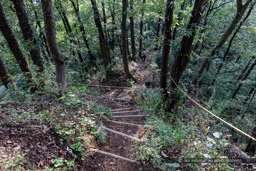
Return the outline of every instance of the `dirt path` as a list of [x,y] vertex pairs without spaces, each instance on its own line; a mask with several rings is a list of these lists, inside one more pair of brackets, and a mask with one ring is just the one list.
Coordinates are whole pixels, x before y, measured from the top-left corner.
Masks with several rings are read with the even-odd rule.
[[[108,134],[108,140],[104,145],[99,147],[100,152],[97,152],[93,155],[87,158],[85,162],[83,162],[87,164],[83,168],[84,170],[97,171],[130,171],[143,170],[147,171],[154,170],[159,170],[148,164],[144,164],[138,161],[134,160],[133,156],[136,152],[136,150],[133,146],[134,142],[142,140],[138,136],[139,131],[143,128],[143,122],[147,116],[143,114],[138,110],[127,105],[119,104],[113,104],[107,106],[111,108],[111,112],[113,116],[113,120],[104,120],[103,123],[105,129]],[[107,154],[102,154],[102,151],[107,152]]]
[[134,85],[129,89],[122,91],[118,90],[114,90],[108,93],[110,94],[114,94],[114,99],[108,102],[106,98],[101,99],[96,103],[106,106],[110,108],[114,120],[103,120],[103,126],[108,135],[108,139],[106,143],[98,148],[100,151],[96,152],[85,160],[83,168],[84,170],[97,171],[135,171],[139,170],[146,171],[153,171],[160,170],[156,168],[151,164],[144,164],[134,158],[134,154],[138,153],[134,147],[134,144],[142,140],[139,136],[140,131],[143,130],[144,121],[149,117],[137,109],[119,101],[121,98],[122,100],[126,99],[130,100],[130,93],[131,89],[138,88],[142,88],[145,82],[151,78],[150,72],[146,70],[151,60],[147,59],[143,63],[140,59],[138,63],[133,63],[129,66],[134,76],[140,80],[139,84]]

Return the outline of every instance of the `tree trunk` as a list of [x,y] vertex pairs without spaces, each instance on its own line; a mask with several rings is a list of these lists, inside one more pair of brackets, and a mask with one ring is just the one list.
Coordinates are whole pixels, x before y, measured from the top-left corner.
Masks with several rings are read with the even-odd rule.
[[237,12],[235,18],[234,18],[229,26],[222,36],[218,43],[212,50],[210,56],[206,58],[204,62],[202,64],[196,76],[192,82],[192,86],[190,88],[189,92],[191,92],[191,88],[195,86],[200,78],[203,71],[208,67],[209,69],[210,62],[210,58],[214,56],[215,54],[222,46],[229,37],[240,20],[245,12],[247,8],[251,2],[253,0],[248,0],[243,6],[241,0],[237,0]]
[[141,53],[143,49],[143,27],[144,21],[143,23],[144,17],[144,5],[146,1],[147,0],[143,0],[142,12],[140,24],[139,28],[140,26],[140,30],[139,45],[139,55],[141,58]]
[[112,23],[111,36],[111,48],[113,52],[115,45],[115,32],[116,28],[115,24],[116,26],[115,19],[115,0],[113,0],[113,3],[114,7],[112,7],[111,12]]
[[128,64],[127,53],[127,31],[126,24],[127,14],[128,0],[122,0],[122,6],[123,4],[122,13],[122,21],[121,25],[122,31],[122,54],[124,69],[125,73],[127,78],[131,78],[132,76],[129,70]]
[[160,46],[160,32],[161,22],[161,18],[158,19],[158,20],[156,32],[155,43],[154,50],[158,50]]
[[19,22],[20,27],[22,31],[24,38],[25,39],[27,43],[27,47],[29,48],[30,55],[34,64],[39,68],[39,72],[42,72],[44,69],[41,53],[41,48],[37,39],[37,37],[29,22],[29,18],[28,17],[26,8],[23,0],[10,0],[13,2],[16,12]]
[[99,41],[100,45],[101,53],[104,63],[106,70],[107,68],[107,67],[110,63],[110,53],[107,42],[104,35],[101,23],[100,18],[99,12],[97,7],[96,0],[91,0],[91,2],[94,14],[94,18],[96,26],[98,30],[99,36]]
[[79,23],[79,29],[82,33],[83,40],[87,48],[89,57],[90,57],[91,62],[95,65],[96,65],[95,63],[95,59],[96,60],[91,51],[86,35],[86,33],[82,20],[80,16],[79,4],[78,0],[76,0],[76,4],[74,1],[75,0],[70,0],[75,11],[75,13]]
[[[241,80],[242,81],[246,80],[247,78],[250,74],[254,68],[256,64],[256,59],[254,62],[248,70],[246,74],[245,75]],[[234,99],[242,86],[243,85],[242,82],[240,82],[237,88],[234,92],[232,96],[233,100]]]
[[11,78],[9,74],[8,73],[7,69],[5,68],[4,63],[1,58],[0,56],[0,78],[3,85],[7,88],[8,88],[8,84],[11,82]]
[[[228,47],[225,52],[222,63],[220,64],[217,70],[217,74],[216,75],[219,73],[223,65],[223,64],[227,58],[227,56],[232,45],[234,39],[242,26],[247,19],[250,15],[252,11],[255,4],[254,2],[250,8],[247,14],[239,25],[238,27],[232,36],[228,44]],[[212,82],[212,85],[214,85],[214,83],[216,80],[215,78]]]
[[167,86],[168,68],[168,59],[170,50],[171,32],[171,27],[173,20],[174,5],[174,0],[167,0],[166,6],[165,19],[165,32],[164,36],[163,47],[161,63],[162,63],[161,66],[160,85],[160,86],[164,91],[166,96],[167,94]]
[[58,85],[59,87],[60,85],[60,91],[61,95],[64,95],[66,91],[66,76],[65,65],[62,53],[59,47],[58,43],[56,39],[56,35],[54,19],[52,5],[52,1],[50,0],[42,0],[42,6],[44,18],[45,27],[48,44],[50,48],[51,52],[55,62],[56,70],[56,81]]
[[[252,156],[254,156],[256,149],[256,142],[251,139],[250,139],[245,151],[246,152],[250,154]],[[252,135],[255,139],[256,137],[256,128],[255,126],[252,132]]]
[[36,21],[36,29],[38,26],[39,30],[39,36],[41,40],[41,42],[40,42],[45,48],[47,55],[45,53],[43,48],[42,47],[42,51],[46,60],[48,61],[49,60],[48,56],[50,56],[50,52],[47,42],[45,34],[42,28],[41,23],[39,19],[39,17],[34,5],[33,0],[30,0],[32,6],[32,10],[33,9]]
[[134,16],[133,11],[134,13],[133,8],[133,0],[130,0],[130,9],[132,13],[131,17],[130,18],[130,26],[131,42],[132,56],[132,60],[135,61],[136,59],[136,49],[135,40],[134,25],[134,21],[133,14]]
[[[19,65],[21,70],[24,74],[27,79],[25,80],[29,83],[32,83],[37,89],[37,85],[29,68],[25,57],[19,46],[18,42],[15,37],[6,19],[2,6],[1,1],[0,2],[0,29],[3,34],[3,35],[7,41],[8,44],[10,49],[11,50]],[[31,90],[32,92],[36,89],[32,88]]]
[[175,82],[171,81],[171,86],[172,88],[176,88],[176,84],[178,84],[181,77],[189,61],[190,56],[192,49],[192,45],[193,43],[196,30],[196,26],[200,23],[201,18],[206,6],[207,6],[207,0],[196,0],[194,5],[192,13],[192,17],[191,17],[187,27],[186,29],[187,31],[192,30],[192,32],[190,36],[184,35],[180,46],[180,49],[176,56],[171,68],[171,76]]
[[186,0],[184,0],[181,6],[180,12],[178,14],[177,21],[175,25],[175,27],[173,33],[172,39],[175,40],[176,36],[177,29],[179,25],[181,19],[181,15],[184,9]]

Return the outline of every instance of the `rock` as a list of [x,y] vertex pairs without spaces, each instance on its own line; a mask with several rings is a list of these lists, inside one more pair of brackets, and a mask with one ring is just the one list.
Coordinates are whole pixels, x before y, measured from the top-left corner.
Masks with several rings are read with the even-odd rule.
[[5,143],[9,144],[12,144],[12,141],[9,140]]
[[2,96],[6,88],[4,87],[6,86],[1,86],[0,89],[0,98]]
[[3,158],[7,158],[9,156],[5,155],[0,156]]
[[168,158],[168,156],[162,149],[161,154],[164,158]]
[[21,146],[16,146],[18,147],[14,147],[13,150],[15,151],[19,151],[21,148]]

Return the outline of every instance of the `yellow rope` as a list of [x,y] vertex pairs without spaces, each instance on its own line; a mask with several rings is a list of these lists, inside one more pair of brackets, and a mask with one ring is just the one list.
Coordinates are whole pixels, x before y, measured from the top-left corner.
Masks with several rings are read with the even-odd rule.
[[74,84],[72,85],[84,85],[90,87],[94,87],[105,88],[109,88],[124,89],[130,89],[128,88],[137,89],[147,89],[149,88],[141,87],[128,87],[116,86],[112,86],[104,85],[106,86],[102,85],[97,85],[83,84],[69,83],[70,85]]
[[[213,113],[201,105],[193,99],[180,88],[174,80],[170,74],[166,74],[169,75],[172,81],[179,90],[180,91],[189,99],[198,106],[205,111],[210,114],[217,119],[234,129],[242,134],[255,141],[256,141],[256,139],[250,135],[246,133],[238,128],[229,123]],[[110,88],[114,88],[127,89],[131,88],[136,89],[149,89],[147,88],[133,87],[111,86],[96,85],[84,84],[75,84],[78,85],[85,85],[89,87],[97,87]]]
[[170,74],[170,77],[172,81],[179,90],[189,99],[198,106],[205,111],[210,114],[214,117],[216,118],[227,125],[234,129],[242,134],[255,141],[256,141],[256,139],[250,135],[246,133],[238,128],[229,123],[213,113],[201,105],[193,99],[187,94],[178,86]]

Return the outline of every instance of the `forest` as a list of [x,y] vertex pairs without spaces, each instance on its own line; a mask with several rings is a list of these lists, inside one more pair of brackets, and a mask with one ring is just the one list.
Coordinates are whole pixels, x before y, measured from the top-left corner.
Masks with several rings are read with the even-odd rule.
[[220,170],[256,170],[256,68],[256,0],[251,0],[0,0],[0,170],[45,170],[125,171]]

